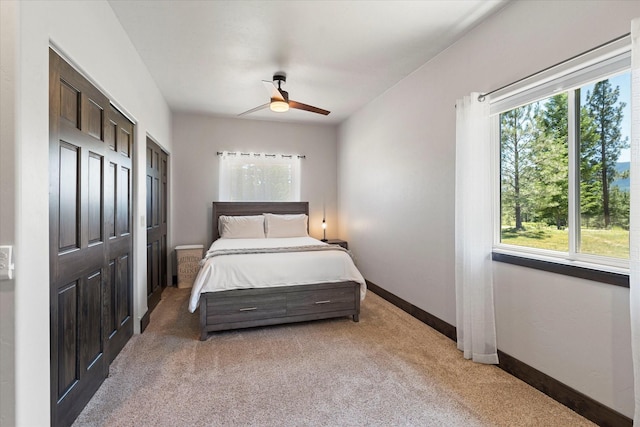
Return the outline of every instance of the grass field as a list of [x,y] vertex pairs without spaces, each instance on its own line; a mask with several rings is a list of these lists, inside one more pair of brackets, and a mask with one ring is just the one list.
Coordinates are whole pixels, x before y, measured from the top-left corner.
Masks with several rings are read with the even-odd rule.
[[[557,228],[535,223],[526,223],[524,231],[516,231],[511,228],[502,230],[501,237],[502,243],[515,245],[568,252],[568,229],[557,230]],[[580,252],[584,253],[621,258],[629,258],[629,231],[619,228],[607,229],[590,229],[582,228],[581,233],[581,245]]]

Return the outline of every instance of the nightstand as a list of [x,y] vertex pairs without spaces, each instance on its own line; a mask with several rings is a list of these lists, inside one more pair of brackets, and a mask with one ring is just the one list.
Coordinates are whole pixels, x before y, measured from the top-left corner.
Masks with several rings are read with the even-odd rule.
[[348,242],[340,239],[328,239],[325,243],[336,245],[338,245],[348,250]]

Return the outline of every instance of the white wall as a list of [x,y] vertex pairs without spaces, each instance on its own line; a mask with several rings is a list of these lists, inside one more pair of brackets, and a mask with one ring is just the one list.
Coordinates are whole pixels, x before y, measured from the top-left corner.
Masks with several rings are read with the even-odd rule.
[[336,160],[337,130],[335,126],[311,124],[291,123],[216,117],[192,114],[175,114],[173,121],[173,138],[177,148],[171,158],[173,174],[172,202],[174,244],[202,244],[208,247],[212,240],[212,202],[218,200],[218,184],[219,166],[218,151],[256,152],[306,155],[305,159],[301,160],[301,200],[310,203],[310,234],[318,239],[322,237],[321,225],[324,205],[327,219],[327,238],[339,237],[336,212],[337,184]]
[[[515,1],[473,30],[451,47],[344,122],[338,131],[338,174],[340,231],[360,261],[359,267],[366,278],[419,307],[450,323],[455,325],[454,245],[455,100],[473,91],[488,92],[630,32],[630,19],[640,15],[640,2],[614,1]],[[633,393],[628,289],[503,264],[495,263],[495,297],[499,348],[509,354],[629,417],[633,417]]]
[[[170,152],[171,148],[170,110],[106,1],[29,1],[14,3],[17,25],[13,33],[5,30],[5,5],[2,10],[3,38],[2,69],[16,67],[16,82],[8,82],[8,91],[15,92],[15,102],[10,113],[2,113],[3,122],[8,117],[15,125],[15,136],[8,142],[4,141],[5,124],[3,123],[3,154],[7,143],[15,152],[15,185],[9,187],[7,193],[15,199],[15,222],[16,278],[12,295],[2,295],[2,322],[15,329],[14,360],[0,360],[0,374],[13,370],[15,374],[15,390],[2,378],[0,384],[3,400],[7,395],[15,409],[15,419],[2,420],[7,425],[30,426],[48,426],[50,417],[49,405],[49,280],[48,225],[49,219],[48,185],[49,181],[48,68],[50,42],[113,100],[136,122],[134,194],[136,201],[134,208],[134,307],[135,325],[139,329],[139,318],[146,312],[145,183],[145,136],[149,134]],[[14,57],[4,54],[5,36],[16,42],[17,52]],[[5,316],[5,301],[10,301],[9,314],[13,308],[14,316]],[[5,81],[3,77],[3,106],[4,110]]]

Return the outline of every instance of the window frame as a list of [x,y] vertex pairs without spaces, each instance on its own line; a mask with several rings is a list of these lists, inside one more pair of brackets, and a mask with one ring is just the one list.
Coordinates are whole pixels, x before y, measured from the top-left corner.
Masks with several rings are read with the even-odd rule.
[[[630,55],[631,49],[630,36],[626,35],[613,41],[521,80],[513,84],[492,93],[489,97],[491,116],[491,135],[494,152],[492,165],[494,180],[494,222],[493,227],[494,240],[492,256],[493,260],[601,282],[629,288],[629,259],[616,258],[577,252],[581,231],[576,229],[580,224],[580,209],[578,205],[580,186],[578,173],[580,152],[575,130],[580,128],[576,120],[576,101],[575,90],[588,84],[631,71]],[[569,229],[569,247],[567,252],[548,250],[507,244],[501,242],[501,172],[500,113],[541,100],[562,92],[568,92],[568,127],[574,131],[568,131],[569,166],[568,223]]]

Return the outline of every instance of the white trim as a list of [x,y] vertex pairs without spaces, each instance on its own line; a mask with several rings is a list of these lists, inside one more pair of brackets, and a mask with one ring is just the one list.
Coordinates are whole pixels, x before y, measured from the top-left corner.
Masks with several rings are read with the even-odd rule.
[[[578,120],[576,120],[576,97],[575,91],[569,91],[567,98],[568,115],[567,119],[568,135],[568,176],[568,220],[569,245],[568,249],[569,253],[573,255],[577,254],[580,247],[581,232],[580,227],[572,226],[575,224],[580,224],[580,211],[579,207],[580,186],[580,182],[578,178],[580,158],[579,154],[579,138],[576,138],[580,125]],[[574,131],[569,131],[574,128]]]
[[630,276],[629,280],[630,290],[629,298],[630,302],[630,310],[632,363],[634,375],[635,405],[633,420],[634,425],[640,425],[640,224],[638,220],[640,216],[640,103],[640,16],[631,21],[633,57],[631,76],[632,80],[631,87],[631,110],[633,116],[631,122],[631,141],[630,145],[631,153],[630,173],[631,177],[630,186]]

